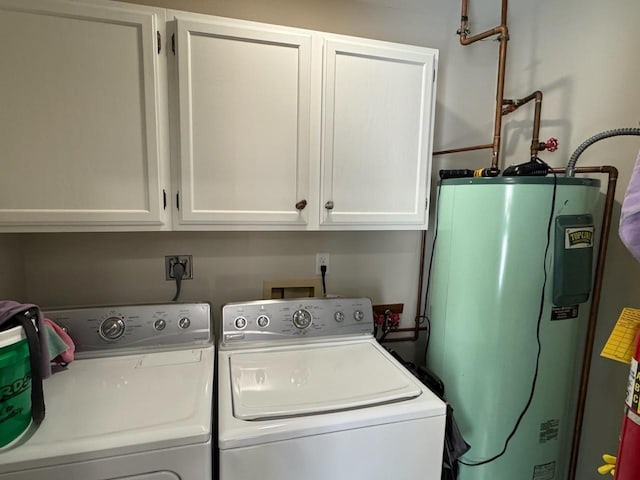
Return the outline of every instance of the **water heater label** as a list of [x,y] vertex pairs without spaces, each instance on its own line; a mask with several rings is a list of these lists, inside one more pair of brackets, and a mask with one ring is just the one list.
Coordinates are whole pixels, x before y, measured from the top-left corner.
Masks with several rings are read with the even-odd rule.
[[569,306],[563,306],[559,307],[555,306],[551,308],[551,320],[564,320],[568,319],[577,318],[579,313],[579,305],[571,305]]
[[593,242],[594,226],[584,226],[582,227],[565,228],[565,249],[589,248],[593,246]]
[[535,464],[533,473],[532,480],[553,480],[555,477],[556,461],[544,464],[536,465]]
[[551,419],[541,423],[540,428],[539,443],[543,444],[551,440],[558,438],[560,421],[559,419]]

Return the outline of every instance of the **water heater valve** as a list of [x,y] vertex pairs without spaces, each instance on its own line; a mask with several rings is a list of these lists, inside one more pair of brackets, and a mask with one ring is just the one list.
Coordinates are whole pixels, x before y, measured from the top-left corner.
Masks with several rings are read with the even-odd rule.
[[553,137],[551,137],[546,141],[545,146],[546,150],[549,152],[555,152],[558,148],[558,139]]

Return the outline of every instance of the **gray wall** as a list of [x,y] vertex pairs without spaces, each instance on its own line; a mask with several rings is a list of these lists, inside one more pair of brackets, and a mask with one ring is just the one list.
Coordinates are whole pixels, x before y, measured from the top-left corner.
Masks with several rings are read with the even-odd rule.
[[18,235],[0,235],[0,273],[0,298],[9,299],[14,299],[26,302],[28,298],[26,291],[25,272],[23,252],[23,238]]

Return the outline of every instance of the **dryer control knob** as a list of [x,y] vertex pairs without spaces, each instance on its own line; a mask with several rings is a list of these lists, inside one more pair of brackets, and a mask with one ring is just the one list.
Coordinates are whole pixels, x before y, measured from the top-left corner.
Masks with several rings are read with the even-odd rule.
[[125,323],[121,318],[117,317],[110,317],[105,320],[100,324],[99,331],[100,336],[104,339],[108,341],[113,341],[118,339],[124,334],[125,330]]
[[166,327],[166,321],[163,319],[159,319],[154,322],[153,326],[156,331],[161,331],[165,329]]
[[343,312],[342,311],[338,311],[334,313],[334,318],[336,322],[343,322],[345,317]]
[[360,311],[361,310],[356,310],[354,313],[354,318],[356,321],[360,321],[364,319],[364,312]]
[[262,328],[264,328],[268,326],[270,322],[270,320],[268,316],[266,315],[259,315],[257,319],[257,325]]
[[312,319],[310,312],[304,309],[300,309],[293,313],[293,318],[292,318],[294,326],[299,329],[303,329],[307,328],[311,325]]
[[247,322],[246,318],[242,316],[239,316],[235,318],[234,323],[235,327],[240,330],[245,328],[247,324]]

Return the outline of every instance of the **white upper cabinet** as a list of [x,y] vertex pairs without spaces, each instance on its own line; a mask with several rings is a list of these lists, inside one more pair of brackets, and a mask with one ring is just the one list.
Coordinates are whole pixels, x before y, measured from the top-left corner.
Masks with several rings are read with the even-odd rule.
[[432,141],[433,115],[437,50],[356,39],[328,37],[324,42],[322,145],[321,170],[321,227],[348,228],[427,228],[427,221]]
[[436,50],[216,17],[170,12],[168,18],[175,17],[176,55],[174,79],[174,129],[180,140],[173,150],[176,177],[173,188],[179,191],[179,209],[175,229],[426,229],[437,56]]
[[251,228],[306,227],[309,215],[309,144],[311,57],[311,34],[281,27],[262,26],[226,19],[204,19],[198,16],[191,17],[175,12],[177,75],[179,150],[173,152],[179,156],[177,189],[179,194],[178,220],[173,227],[192,229],[197,225]]
[[61,1],[0,1],[0,41],[3,46],[0,81],[0,162],[3,181],[0,190],[0,231],[121,230],[163,229],[166,223],[163,207],[163,182],[167,180],[162,156],[168,154],[166,111],[162,112],[162,97],[166,96],[165,73],[159,75],[158,41],[165,26],[165,10],[115,3],[85,3]]
[[3,181],[0,191],[0,232],[111,230],[287,230],[426,229],[438,52],[433,49],[103,0],[0,0],[0,43],[4,46],[0,79],[0,164]]

